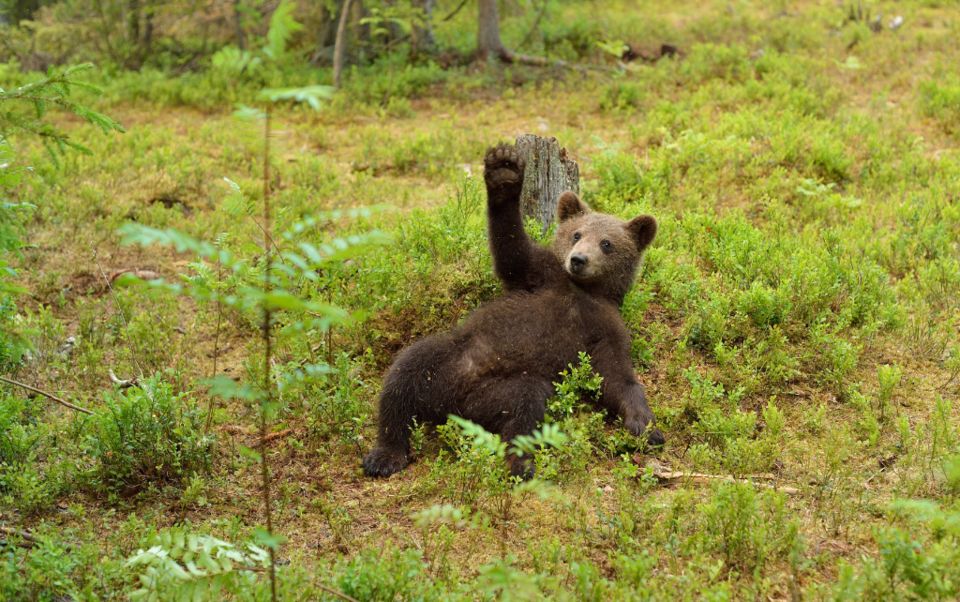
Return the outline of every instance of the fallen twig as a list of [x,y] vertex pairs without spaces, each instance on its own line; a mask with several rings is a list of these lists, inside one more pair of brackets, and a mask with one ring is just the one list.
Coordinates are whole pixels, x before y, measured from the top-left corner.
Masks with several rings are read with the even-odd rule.
[[742,478],[737,478],[727,475],[717,475],[701,473],[691,473],[679,471],[655,471],[654,476],[660,481],[670,481],[689,480],[696,483],[707,483],[719,480],[733,482],[750,482],[759,487],[781,491],[789,495],[795,495],[801,493],[798,488],[786,486],[780,486],[776,484],[755,482],[758,480],[773,480],[775,475],[764,474],[746,475]]
[[135,377],[131,379],[119,379],[115,374],[112,369],[107,369],[111,380],[114,384],[118,385],[120,389],[128,388],[139,385],[139,379]]
[[539,27],[540,22],[544,14],[549,0],[543,0],[541,6],[529,31],[517,47],[519,49],[524,48],[534,33]]
[[31,545],[39,543],[38,539],[34,536],[24,531],[14,529],[7,527],[0,526],[0,533],[8,535],[15,535],[23,539],[25,543]]
[[[40,539],[33,535],[25,531],[14,529],[8,527],[0,526],[0,533],[7,535],[14,535],[24,540],[16,545],[25,548],[30,548],[40,543],[41,543]],[[72,546],[66,545],[62,548],[69,553],[72,549]],[[0,540],[0,545],[7,544],[7,542]]]
[[293,429],[285,429],[285,430],[269,434],[262,438],[261,445],[272,441],[289,435],[293,433]]
[[132,274],[142,280],[156,280],[162,278],[158,272],[151,270],[144,270],[128,268],[126,269],[116,270],[108,277],[108,282],[112,284],[121,276],[125,274]]
[[359,602],[358,600],[348,595],[318,583],[316,583],[316,586],[330,594],[343,599],[349,602]]
[[551,59],[543,57],[524,55],[506,49],[499,54],[499,58],[504,61],[510,63],[516,63],[547,67],[552,66],[577,70],[584,73],[590,70],[609,72],[617,72],[622,71],[622,68],[611,67],[596,65],[586,65],[578,63],[573,63],[558,59]]
[[0,377],[0,381],[26,389],[43,396],[64,406],[77,411],[90,415],[94,415],[94,412],[67,402],[51,394],[26,384],[10,379],[4,377]]

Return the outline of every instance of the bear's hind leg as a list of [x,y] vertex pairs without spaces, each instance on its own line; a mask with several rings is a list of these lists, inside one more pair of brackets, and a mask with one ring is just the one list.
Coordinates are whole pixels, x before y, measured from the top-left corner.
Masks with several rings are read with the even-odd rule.
[[[483,383],[469,395],[464,405],[462,416],[482,426],[489,431],[500,435],[502,441],[509,443],[519,435],[531,435],[544,418],[546,407],[546,401],[556,392],[553,384],[546,380],[531,376],[495,379]],[[533,477],[535,473],[532,458],[519,458],[512,456],[508,458],[511,469],[511,474],[526,480]]]
[[368,476],[387,477],[404,469],[408,464],[410,432],[415,420],[420,424],[435,423],[446,416],[449,410],[444,407],[455,396],[457,387],[457,376],[449,361],[456,354],[455,346],[449,338],[431,337],[420,341],[403,351],[391,367],[385,378],[379,401],[379,429],[377,445],[363,458],[363,469]]

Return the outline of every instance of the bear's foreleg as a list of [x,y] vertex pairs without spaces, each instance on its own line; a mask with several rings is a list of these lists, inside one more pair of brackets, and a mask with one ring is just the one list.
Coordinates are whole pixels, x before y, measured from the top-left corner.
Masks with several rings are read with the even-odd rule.
[[665,440],[661,431],[655,428],[655,417],[648,404],[643,387],[638,381],[631,364],[620,356],[629,357],[613,348],[595,350],[592,356],[594,370],[603,378],[600,405],[619,416],[623,420],[623,428],[635,436],[640,436],[645,433],[649,444],[655,446],[663,445]]
[[658,446],[663,445],[665,441],[663,433],[655,427],[655,417],[648,405],[643,387],[636,381],[635,376],[629,382],[620,387],[615,386],[605,389],[604,396],[611,399],[613,408],[622,419],[624,429],[636,436],[646,435],[647,441],[651,446]]

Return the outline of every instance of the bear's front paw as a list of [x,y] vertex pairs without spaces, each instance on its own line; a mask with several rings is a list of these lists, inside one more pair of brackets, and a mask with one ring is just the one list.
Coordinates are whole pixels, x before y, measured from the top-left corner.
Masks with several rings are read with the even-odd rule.
[[654,447],[661,446],[665,444],[665,438],[662,432],[654,426],[655,419],[651,416],[636,416],[626,419],[623,425],[625,430],[638,437],[646,437],[647,444]]
[[366,475],[372,477],[388,477],[403,470],[409,464],[406,454],[401,450],[396,450],[384,447],[376,447],[365,456],[362,463]]
[[654,428],[646,430],[647,444],[652,447],[662,447],[665,443],[665,438],[663,434],[659,429]]
[[525,162],[513,145],[501,143],[487,151],[484,161],[485,166],[484,176],[488,191],[511,192],[519,196],[519,192],[522,185],[525,166]]

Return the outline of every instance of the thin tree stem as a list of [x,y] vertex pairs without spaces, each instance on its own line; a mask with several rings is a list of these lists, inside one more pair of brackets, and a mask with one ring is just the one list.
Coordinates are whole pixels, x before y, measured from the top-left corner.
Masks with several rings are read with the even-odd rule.
[[[216,378],[217,372],[217,366],[219,350],[219,339],[221,327],[222,310],[219,299],[215,300],[217,311],[217,322],[215,336],[215,342],[213,364],[211,379]],[[204,434],[208,434],[212,421],[212,416],[214,408],[214,396],[211,395],[208,404],[206,424],[205,423]],[[222,264],[218,258],[217,264],[218,268],[217,279],[218,285],[222,277]]]
[[104,279],[106,284],[112,295],[124,326],[124,330],[127,337],[128,343],[130,346],[134,362],[137,367],[140,377],[141,383],[145,378],[144,373],[138,360],[136,352],[133,348],[132,341],[130,340],[129,327],[124,313],[118,297],[115,292],[99,261],[96,250],[94,248],[94,258],[100,272]]
[[[264,319],[262,329],[264,345],[264,397],[261,407],[260,440],[261,468],[267,533],[272,537],[273,532],[270,489],[270,477],[267,454],[267,414],[272,398],[271,359],[272,352],[271,339],[271,309],[265,304],[263,310]],[[270,288],[271,239],[269,162],[270,144],[270,110],[269,105],[265,112],[264,182],[264,224],[266,263],[264,272],[265,290]],[[269,569],[272,601],[277,602],[275,561],[275,551],[272,541],[268,549],[270,560]]]

